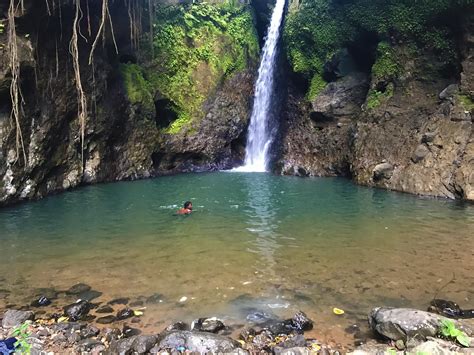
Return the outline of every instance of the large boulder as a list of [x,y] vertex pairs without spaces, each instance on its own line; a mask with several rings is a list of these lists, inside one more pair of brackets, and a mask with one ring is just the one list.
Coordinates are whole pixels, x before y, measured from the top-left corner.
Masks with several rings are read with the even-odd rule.
[[323,116],[327,118],[335,118],[341,116],[351,116],[359,113],[361,109],[361,106],[365,100],[369,85],[368,76],[364,73],[354,72],[334,82],[329,83],[326,87],[315,99],[312,103],[312,107],[317,116]]
[[11,328],[16,327],[24,323],[25,321],[34,319],[34,313],[30,311],[8,310],[7,310],[3,316],[2,325],[5,328]]
[[243,351],[240,347],[238,342],[226,337],[210,333],[204,332],[178,331],[174,331],[165,335],[160,341],[157,347],[162,350],[171,350],[186,351],[200,353],[206,353],[210,352],[215,353],[227,353],[231,352],[236,353]]
[[[371,328],[379,334],[394,341],[401,340],[405,342],[410,339],[425,340],[429,337],[434,337],[438,332],[443,320],[449,320],[448,318],[431,313],[414,309],[402,308],[388,308],[380,307],[372,310],[369,315],[369,323]],[[464,331],[470,336],[472,334],[473,328],[461,321],[454,321],[456,326]]]

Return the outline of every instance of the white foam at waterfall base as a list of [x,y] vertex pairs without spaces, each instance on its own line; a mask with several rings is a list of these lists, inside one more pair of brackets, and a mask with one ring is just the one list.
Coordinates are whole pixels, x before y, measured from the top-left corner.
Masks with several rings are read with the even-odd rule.
[[273,138],[273,133],[269,126],[269,112],[274,89],[274,72],[275,62],[277,55],[277,47],[280,35],[280,29],[284,11],[285,4],[285,0],[277,0],[272,16],[264,46],[256,84],[254,102],[249,126],[244,165],[233,170],[241,172],[264,172],[268,170],[268,154]]

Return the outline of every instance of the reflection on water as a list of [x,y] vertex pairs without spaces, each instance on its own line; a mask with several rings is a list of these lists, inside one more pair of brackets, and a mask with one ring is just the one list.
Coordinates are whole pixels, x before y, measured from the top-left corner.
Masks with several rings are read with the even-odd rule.
[[[157,305],[149,305],[142,320],[144,327],[162,327],[170,320],[190,320],[197,316],[224,315],[240,321],[245,315],[243,309],[258,308],[283,315],[301,309],[330,331],[334,332],[364,318],[371,307],[381,305],[426,307],[436,291],[455,274],[457,281],[444,288],[438,296],[456,301],[464,308],[474,308],[474,206],[451,201],[424,199],[408,195],[358,187],[343,179],[304,179],[263,174],[214,173],[166,177],[153,180],[91,186],[35,202],[0,210],[0,308],[12,303],[21,305],[29,303],[36,288],[50,287],[63,290],[78,282],[85,282],[104,294],[97,301],[126,296],[135,299],[160,293],[165,301]],[[190,217],[174,216],[175,210],[190,198],[196,210]],[[335,317],[330,310],[334,307],[346,309],[346,317]],[[184,305],[178,302],[183,295],[189,299]]]
[[243,180],[246,185],[248,206],[246,213],[248,218],[247,223],[250,226],[246,229],[256,235],[255,241],[251,242],[248,250],[258,254],[259,258],[260,269],[267,279],[274,280],[278,277],[274,267],[276,263],[274,255],[279,247],[277,230],[278,224],[276,213],[279,207],[279,201],[271,191],[271,182],[267,179],[268,175],[263,173],[260,179],[255,179],[256,174],[245,175]]

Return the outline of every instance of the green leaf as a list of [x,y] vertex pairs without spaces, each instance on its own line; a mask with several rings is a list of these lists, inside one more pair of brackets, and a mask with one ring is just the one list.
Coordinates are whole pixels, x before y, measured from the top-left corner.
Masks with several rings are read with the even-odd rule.
[[469,347],[470,346],[470,342],[469,338],[464,332],[460,332],[460,334],[456,336],[456,339],[459,343],[460,344],[465,347]]

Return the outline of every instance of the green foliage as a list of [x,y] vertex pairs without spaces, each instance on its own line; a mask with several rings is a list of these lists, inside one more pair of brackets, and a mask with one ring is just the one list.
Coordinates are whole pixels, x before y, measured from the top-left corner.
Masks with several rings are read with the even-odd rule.
[[400,66],[396,59],[396,57],[393,48],[386,42],[380,42],[377,49],[377,58],[372,68],[372,75],[378,80],[390,81],[397,77],[400,71]]
[[139,66],[135,64],[120,64],[120,70],[124,83],[127,95],[131,103],[140,103],[148,107],[153,104],[153,97],[151,93],[151,86],[149,82],[145,79],[145,73],[143,69]]
[[[414,44],[419,48],[427,48],[433,50],[446,65],[452,65],[457,57],[456,45],[454,40],[457,23],[457,17],[472,10],[473,0],[435,0],[425,1],[403,0],[301,0],[299,7],[292,6],[288,15],[284,31],[284,41],[289,60],[294,71],[303,74],[309,80],[316,74],[322,73],[324,63],[338,50],[369,34],[380,41],[390,39]],[[387,71],[393,74],[397,74],[394,59],[386,55],[375,70],[385,75]]]
[[16,338],[17,340],[14,345],[15,349],[15,352],[21,353],[28,354],[31,352],[31,345],[28,341],[30,337],[30,333],[28,331],[29,324],[30,323],[26,322],[21,325],[15,328],[12,333],[12,336]]
[[390,83],[385,90],[386,91],[370,90],[367,96],[366,105],[367,109],[374,109],[378,107],[384,102],[388,100],[389,98],[393,96],[393,94],[394,88],[393,83]]
[[315,74],[310,83],[310,86],[308,91],[307,98],[310,101],[317,97],[326,86],[327,84],[322,77],[318,74]]
[[259,52],[259,46],[252,13],[249,7],[238,5],[230,1],[222,4],[195,3],[186,7],[182,6],[171,6],[160,8],[155,23],[154,51],[155,56],[152,67],[148,68],[150,86],[172,102],[176,108],[178,119],[164,131],[168,133],[177,133],[196,119],[202,116],[202,106],[206,98],[210,96],[224,79],[239,71],[248,67],[249,62],[256,62]]
[[456,327],[453,321],[445,319],[441,321],[441,326],[439,330],[440,335],[447,338],[457,340],[458,343],[465,347],[469,347],[469,339],[467,335],[462,331],[456,328]]
[[461,94],[460,95],[459,93],[458,98],[461,104],[466,111],[473,111],[474,109],[474,102],[469,95]]

